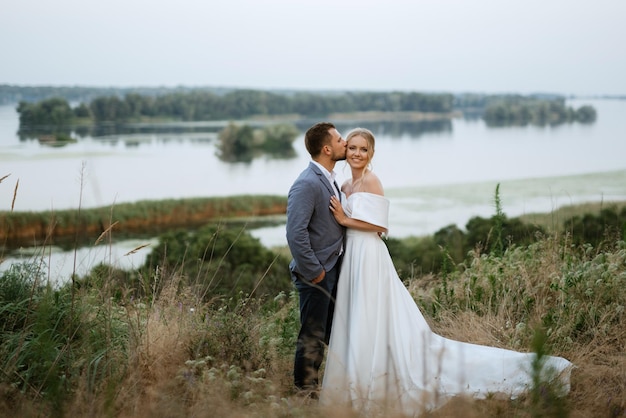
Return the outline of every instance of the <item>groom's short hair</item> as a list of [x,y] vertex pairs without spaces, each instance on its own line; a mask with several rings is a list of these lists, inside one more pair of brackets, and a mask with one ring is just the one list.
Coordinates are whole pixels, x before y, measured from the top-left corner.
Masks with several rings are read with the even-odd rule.
[[322,147],[330,142],[331,136],[329,132],[330,129],[336,128],[331,122],[318,122],[307,130],[305,136],[305,146],[307,150],[312,157],[316,157],[321,153]]

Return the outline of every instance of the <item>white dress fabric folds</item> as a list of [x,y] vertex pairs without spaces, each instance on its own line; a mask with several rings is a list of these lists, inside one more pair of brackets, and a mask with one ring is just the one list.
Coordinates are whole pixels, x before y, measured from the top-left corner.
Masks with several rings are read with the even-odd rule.
[[[505,395],[512,398],[526,391],[531,383],[530,367],[534,354],[467,343],[446,339],[432,332],[414,300],[398,276],[386,246],[377,233],[348,229],[344,258],[338,284],[333,326],[327,354],[320,401],[322,405],[348,406],[362,412],[370,412],[396,410],[411,416],[439,407],[453,396],[467,395],[482,399],[490,394]],[[345,212],[350,217],[387,227],[389,202],[384,196],[360,192],[343,199]],[[568,391],[572,364],[565,358],[549,356],[544,366],[559,375],[564,390]]]

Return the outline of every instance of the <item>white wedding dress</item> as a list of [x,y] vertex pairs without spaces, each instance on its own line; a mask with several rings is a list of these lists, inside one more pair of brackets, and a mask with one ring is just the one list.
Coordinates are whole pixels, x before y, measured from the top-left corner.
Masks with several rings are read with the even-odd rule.
[[[447,339],[433,333],[412,297],[397,274],[387,248],[377,233],[348,229],[344,259],[338,285],[334,320],[329,344],[320,400],[321,405],[349,406],[361,412],[389,411],[390,408],[411,416],[439,407],[453,396],[464,395],[483,398],[492,393],[514,397],[525,391],[531,383],[530,366],[534,354],[466,343]],[[383,196],[360,192],[342,199],[346,215],[387,228],[389,201]],[[563,358],[550,356],[546,362],[547,370],[554,370],[561,380],[564,391],[568,391],[572,363]]]

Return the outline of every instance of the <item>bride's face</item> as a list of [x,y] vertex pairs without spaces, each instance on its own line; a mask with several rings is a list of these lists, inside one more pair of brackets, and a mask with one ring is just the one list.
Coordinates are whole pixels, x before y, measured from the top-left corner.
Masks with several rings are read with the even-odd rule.
[[367,141],[363,136],[358,135],[349,139],[347,144],[346,159],[351,168],[356,169],[364,169],[369,164],[370,160],[369,146]]

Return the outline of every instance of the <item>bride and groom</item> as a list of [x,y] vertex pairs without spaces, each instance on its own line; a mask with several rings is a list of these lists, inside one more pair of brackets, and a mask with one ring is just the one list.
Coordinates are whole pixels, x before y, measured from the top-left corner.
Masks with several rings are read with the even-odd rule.
[[[360,411],[394,410],[412,415],[439,407],[453,396],[463,395],[484,398],[495,392],[514,397],[526,391],[531,383],[529,370],[534,354],[461,342],[444,338],[432,332],[412,297],[398,276],[386,246],[379,236],[387,232],[389,202],[384,196],[382,184],[370,166],[374,154],[375,138],[368,129],[353,129],[344,140],[332,123],[323,122],[314,125],[305,133],[305,147],[313,159],[290,188],[288,196],[286,236],[293,259],[290,264],[292,279],[299,293],[301,326],[297,342],[294,365],[294,385],[301,391],[315,394],[319,384],[319,371],[328,345],[320,401],[324,405],[348,406]],[[564,358],[548,356],[545,367],[559,375],[567,391],[572,364]],[[339,188],[335,182],[334,163],[346,159],[352,176]]]

